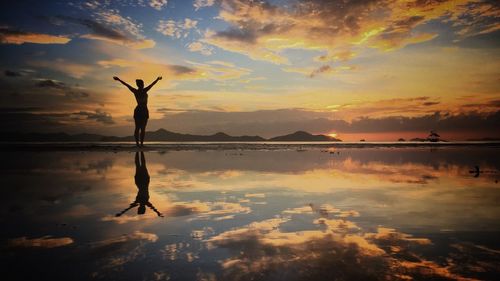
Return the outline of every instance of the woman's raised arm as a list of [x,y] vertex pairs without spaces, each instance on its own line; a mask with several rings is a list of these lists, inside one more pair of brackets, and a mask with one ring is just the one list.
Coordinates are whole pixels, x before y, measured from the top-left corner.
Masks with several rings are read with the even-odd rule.
[[113,79],[117,81],[118,81],[124,85],[132,92],[134,92],[136,89],[131,86],[127,83],[122,80],[116,76],[114,76]]
[[145,90],[146,92],[150,90],[158,81],[162,79],[161,75],[160,77],[159,77],[148,86],[145,88]]

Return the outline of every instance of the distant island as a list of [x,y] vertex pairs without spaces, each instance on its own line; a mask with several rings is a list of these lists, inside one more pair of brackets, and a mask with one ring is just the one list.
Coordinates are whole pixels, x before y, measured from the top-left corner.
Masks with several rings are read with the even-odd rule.
[[[275,137],[267,139],[259,136],[231,136],[222,132],[211,135],[199,135],[175,133],[164,129],[157,129],[159,130],[146,132],[146,141],[153,141],[188,142],[248,142],[271,141],[330,141],[339,142],[342,140],[325,135],[314,135],[304,131],[299,131],[289,134]],[[128,136],[122,137],[114,136],[105,136],[97,134],[90,134],[84,133],[80,134],[54,133],[7,133],[1,135],[1,142],[87,142],[115,142],[134,141],[134,136]]]

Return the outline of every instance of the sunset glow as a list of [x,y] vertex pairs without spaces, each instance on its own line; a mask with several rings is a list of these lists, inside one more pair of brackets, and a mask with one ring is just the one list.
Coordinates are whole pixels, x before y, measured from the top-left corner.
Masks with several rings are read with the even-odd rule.
[[165,78],[150,92],[149,106],[150,118],[148,130],[165,129],[179,133],[212,134],[220,131],[232,135],[259,135],[266,138],[301,130],[316,134],[328,134],[333,131],[345,140],[368,139],[378,141],[426,137],[430,130],[438,130],[444,139],[457,140],[499,136],[498,129],[500,99],[499,4],[494,1],[469,0],[421,1],[363,1],[277,0],[255,1],[246,0],[190,1],[90,1],[3,1],[0,14],[0,43],[2,103],[2,114],[8,131],[34,132],[99,133],[109,135],[130,135],[134,97],[111,78],[117,76],[130,83],[141,77],[148,84],[158,76]]

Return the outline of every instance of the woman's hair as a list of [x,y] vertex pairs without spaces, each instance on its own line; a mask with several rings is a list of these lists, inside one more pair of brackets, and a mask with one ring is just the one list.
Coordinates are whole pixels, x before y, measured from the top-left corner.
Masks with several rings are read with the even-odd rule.
[[140,79],[136,79],[136,83],[138,87],[143,88],[144,86],[144,81]]

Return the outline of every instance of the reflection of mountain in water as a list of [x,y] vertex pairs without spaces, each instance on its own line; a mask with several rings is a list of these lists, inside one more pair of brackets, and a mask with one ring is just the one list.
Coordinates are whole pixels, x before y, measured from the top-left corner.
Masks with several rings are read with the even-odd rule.
[[261,171],[281,173],[296,173],[319,169],[341,168],[346,160],[364,166],[374,164],[393,167],[395,170],[404,165],[417,165],[430,170],[434,170],[443,167],[457,166],[467,170],[477,163],[481,163],[486,169],[500,170],[500,150],[487,148],[446,148],[433,151],[425,148],[364,148],[360,149],[343,149],[337,150],[338,154],[327,151],[310,150],[298,153],[294,151],[239,151],[235,154],[234,151],[206,152],[189,151],[184,153],[180,152],[170,152],[164,157],[154,157],[156,162],[164,162],[168,157],[168,167],[193,172],[202,172],[228,170]]

